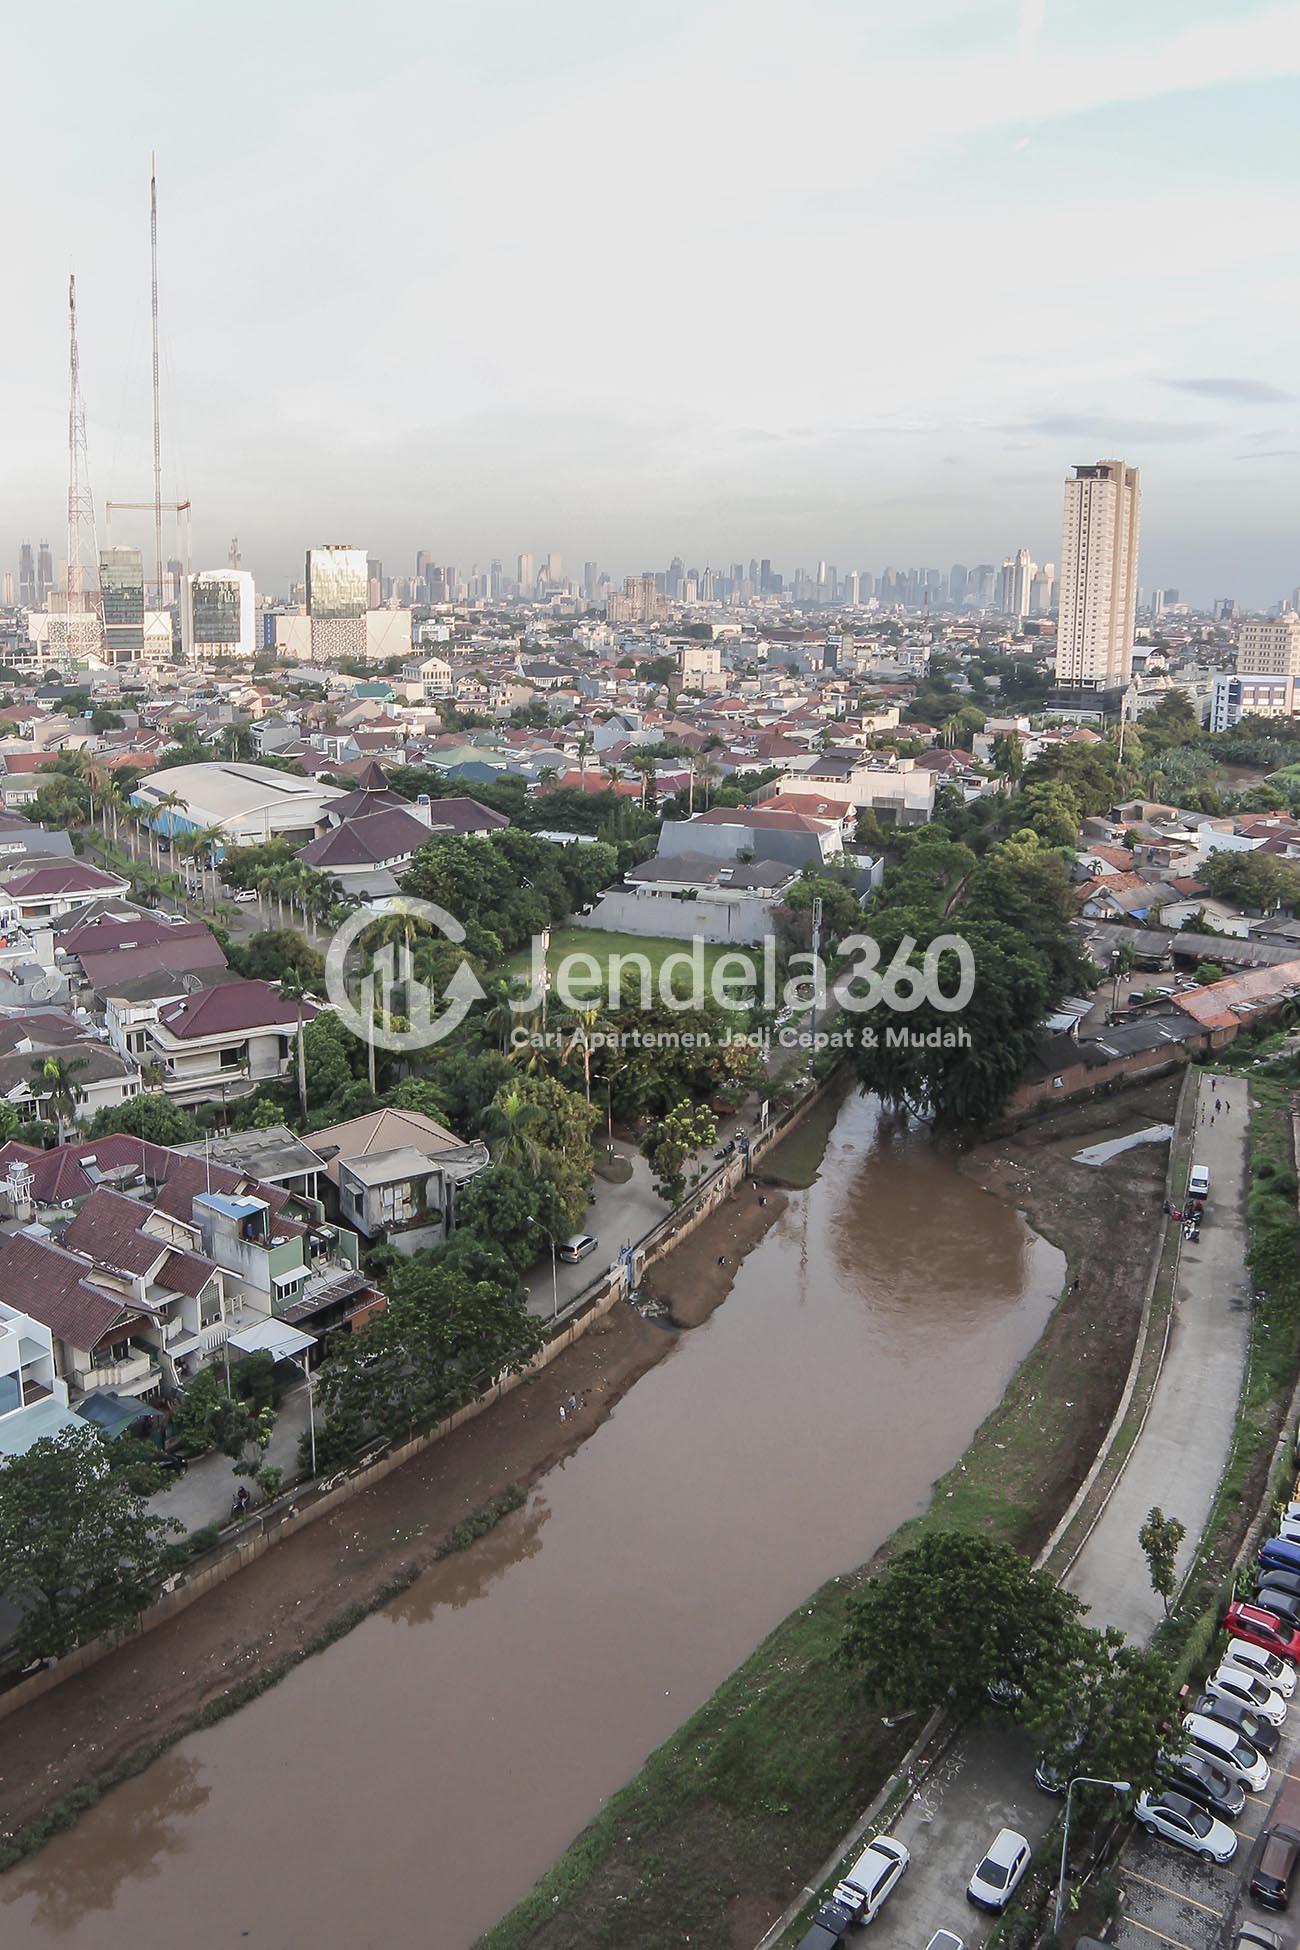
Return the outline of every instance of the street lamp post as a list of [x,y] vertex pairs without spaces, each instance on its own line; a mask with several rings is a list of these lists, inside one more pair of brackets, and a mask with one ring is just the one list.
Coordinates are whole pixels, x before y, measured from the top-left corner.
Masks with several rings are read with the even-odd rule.
[[1131,1782],[1080,1776],[1071,1779],[1067,1788],[1060,1872],[1054,1922],[1054,1934],[1059,1937],[1064,1906],[1065,1884],[1067,1871],[1069,1831],[1072,1795],[1076,1786],[1093,1785],[1110,1790],[1118,1794],[1127,1794],[1131,1788]]
[[316,1435],[314,1413],[314,1389],[312,1372],[305,1354],[301,1362],[294,1360],[294,1365],[301,1366],[306,1382],[308,1398],[311,1465],[312,1478],[316,1478],[317,1468]]
[[553,1308],[552,1317],[553,1323],[558,1317],[558,1285],[556,1240],[551,1229],[538,1219],[529,1216],[528,1223],[539,1227],[545,1234],[549,1242],[551,1259]]

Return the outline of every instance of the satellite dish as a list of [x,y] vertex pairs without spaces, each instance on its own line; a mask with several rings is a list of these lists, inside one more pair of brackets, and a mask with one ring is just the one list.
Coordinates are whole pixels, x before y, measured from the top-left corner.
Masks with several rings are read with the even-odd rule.
[[203,985],[201,978],[196,973],[188,972],[181,976],[181,986],[184,993],[192,994],[200,990]]
[[46,977],[33,984],[31,991],[31,998],[34,1003],[41,1003],[53,1000],[60,994],[62,986],[60,980]]

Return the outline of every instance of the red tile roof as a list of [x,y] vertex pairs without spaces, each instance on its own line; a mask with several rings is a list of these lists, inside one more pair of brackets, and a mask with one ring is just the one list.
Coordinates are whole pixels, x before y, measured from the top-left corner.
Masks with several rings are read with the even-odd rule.
[[229,983],[189,996],[160,1010],[158,1020],[170,1035],[185,1040],[246,1032],[265,1027],[289,1027],[318,1013],[316,1005],[304,1000],[289,1002],[263,981],[251,979]]
[[52,1242],[19,1232],[0,1244],[0,1287],[8,1303],[47,1326],[52,1334],[72,1348],[90,1352],[111,1333],[119,1333],[142,1317],[118,1299],[89,1284],[86,1277],[92,1268],[86,1260]]

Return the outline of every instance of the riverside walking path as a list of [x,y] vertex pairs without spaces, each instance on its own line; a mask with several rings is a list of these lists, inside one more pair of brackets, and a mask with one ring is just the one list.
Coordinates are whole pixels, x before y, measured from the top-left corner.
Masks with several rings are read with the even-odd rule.
[[[1163,1614],[1136,1536],[1153,1504],[1185,1523],[1187,1535],[1177,1563],[1181,1577],[1196,1551],[1229,1457],[1247,1356],[1250,1318],[1245,1201],[1249,1129],[1249,1089],[1245,1079],[1207,1073],[1198,1079],[1191,1159],[1210,1168],[1211,1187],[1199,1243],[1181,1240],[1169,1342],[1144,1424],[1104,1510],[1064,1582],[1088,1605],[1092,1625],[1116,1625],[1143,1644]],[[915,1950],[940,1929],[952,1930],[972,1950],[995,1925],[965,1902],[965,1885],[1000,1826],[1012,1827],[1038,1847],[1059,1812],[1059,1801],[1040,1792],[1033,1781],[1033,1744],[1023,1729],[989,1723],[961,1732],[889,1830],[911,1850],[910,1870],[872,1927],[874,1950]],[[763,1938],[758,1950],[796,1942],[789,1911]],[[1145,1253],[1149,1243],[1142,1238],[1131,1249]]]
[[1250,1095],[1245,1078],[1208,1074],[1200,1077],[1192,1146],[1192,1163],[1209,1166],[1210,1192],[1199,1242],[1181,1241],[1170,1338],[1145,1424],[1130,1462],[1064,1582],[1089,1608],[1094,1624],[1119,1626],[1133,1640],[1145,1642],[1163,1616],[1163,1604],[1152,1588],[1137,1534],[1153,1505],[1183,1523],[1186,1533],[1176,1564],[1180,1582],[1196,1553],[1230,1452],[1248,1351],[1251,1290],[1246,1265],[1245,1198]]

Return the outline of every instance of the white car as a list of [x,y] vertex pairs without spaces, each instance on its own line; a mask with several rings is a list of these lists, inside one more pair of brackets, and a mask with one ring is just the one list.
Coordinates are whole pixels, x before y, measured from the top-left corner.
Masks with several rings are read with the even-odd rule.
[[236,891],[231,898],[237,903],[242,904],[257,901],[257,893],[255,889],[246,888]]
[[1029,1865],[1031,1854],[1030,1844],[1023,1836],[1008,1828],[1003,1828],[998,1833],[985,1856],[972,1875],[966,1891],[967,1900],[983,1910],[1000,1913],[1008,1906]]
[[1283,1515],[1280,1521],[1278,1535],[1282,1540],[1290,1542],[1300,1542],[1300,1513],[1293,1514],[1293,1505]]
[[1253,1745],[1233,1728],[1197,1713],[1188,1713],[1183,1720],[1183,1729],[1191,1751],[1206,1759],[1253,1792],[1260,1792],[1267,1787],[1270,1779],[1269,1764]]
[[889,1836],[878,1836],[866,1848],[833,1891],[833,1901],[846,1907],[858,1923],[864,1926],[872,1921],[896,1886],[910,1863],[910,1852],[902,1843]]
[[1249,1642],[1233,1638],[1229,1640],[1222,1656],[1221,1665],[1240,1667],[1287,1699],[1293,1695],[1296,1683],[1295,1669],[1289,1661]]
[[1205,1681],[1205,1692],[1212,1698],[1236,1703],[1246,1707],[1262,1721],[1279,1727],[1287,1717],[1287,1703],[1279,1690],[1230,1663],[1224,1663]]
[[964,1940],[954,1932],[942,1928],[932,1936],[925,1950],[965,1950]]
[[1139,1796],[1135,1809],[1135,1818],[1141,1825],[1167,1840],[1220,1864],[1230,1861],[1236,1852],[1237,1838],[1230,1828],[1181,1794],[1167,1790],[1162,1792],[1148,1790]]

